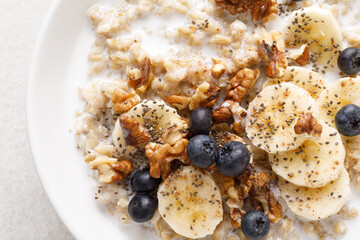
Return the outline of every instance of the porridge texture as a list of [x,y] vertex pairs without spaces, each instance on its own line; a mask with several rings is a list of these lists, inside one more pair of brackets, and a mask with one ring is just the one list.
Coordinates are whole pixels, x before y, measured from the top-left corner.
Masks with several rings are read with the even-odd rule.
[[[79,148],[84,154],[85,161],[94,172],[98,181],[95,191],[95,199],[106,207],[110,214],[117,214],[122,223],[146,222],[161,239],[220,239],[233,240],[254,238],[252,234],[264,239],[340,238],[347,232],[347,220],[358,217],[358,209],[347,202],[351,197],[350,184],[353,191],[360,191],[360,135],[346,136],[339,130],[338,111],[349,104],[360,106],[360,77],[356,75],[348,76],[338,68],[337,61],[343,50],[349,47],[360,48],[360,2],[356,0],[306,0],[302,1],[282,0],[121,0],[113,6],[94,5],[87,12],[94,31],[94,43],[89,53],[89,83],[79,89],[79,95],[85,104],[84,109],[77,114],[76,133]],[[270,225],[269,231],[257,222],[266,234],[247,229],[242,224],[242,218],[252,210],[261,211]],[[149,185],[149,178],[161,179],[160,186],[150,193],[135,193],[131,186],[133,173],[143,169],[147,170],[138,181]],[[188,151],[190,145],[197,146],[199,156],[217,157],[207,168],[198,168],[189,160]],[[246,158],[247,168],[235,176],[221,170],[227,167],[217,158],[232,162]],[[209,135],[211,140],[194,140],[195,135],[191,128],[195,121],[211,124],[211,129],[199,130],[202,134]],[[133,208],[152,209],[147,201],[134,202],[134,194],[156,199],[158,206],[150,213],[137,213]],[[346,56],[354,67],[360,66],[360,49],[357,56]],[[360,116],[349,115],[350,122],[360,128]],[[152,18],[157,18],[156,24],[141,25]],[[151,46],[164,44],[154,50]],[[195,109],[201,109],[195,117]]]

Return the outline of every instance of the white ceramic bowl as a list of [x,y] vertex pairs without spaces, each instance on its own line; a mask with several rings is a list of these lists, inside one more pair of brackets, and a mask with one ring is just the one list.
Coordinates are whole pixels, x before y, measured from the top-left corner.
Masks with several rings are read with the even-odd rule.
[[74,133],[69,131],[74,128],[76,111],[82,109],[82,104],[78,97],[77,90],[78,86],[85,85],[89,80],[87,76],[88,68],[87,56],[94,39],[90,23],[86,14],[88,8],[97,1],[94,0],[57,0],[51,8],[42,27],[33,56],[27,95],[27,116],[29,137],[33,156],[39,176],[51,202],[59,215],[74,236],[78,239],[139,239],[146,235],[146,239],[157,239],[155,234],[137,224],[122,225],[118,219],[110,215],[103,206],[94,200],[94,189],[96,182],[92,176],[90,168],[84,163],[82,154],[76,147]]
[[[94,200],[94,187],[96,182],[92,175],[90,168],[84,163],[82,153],[76,149],[74,133],[69,131],[74,128],[76,111],[83,108],[82,102],[78,99],[77,88],[89,84],[88,72],[89,66],[87,55],[94,40],[94,35],[86,14],[87,9],[98,0],[57,0],[52,7],[43,25],[34,53],[28,86],[27,107],[27,117],[30,142],[33,156],[40,178],[49,198],[62,220],[77,239],[142,239],[157,239],[153,232],[145,229],[138,224],[122,225],[119,220],[109,214],[106,209]],[[360,220],[351,224],[345,239],[356,239],[356,228],[352,227]],[[102,0],[102,4],[115,3],[116,0]],[[356,204],[360,205],[357,199]]]

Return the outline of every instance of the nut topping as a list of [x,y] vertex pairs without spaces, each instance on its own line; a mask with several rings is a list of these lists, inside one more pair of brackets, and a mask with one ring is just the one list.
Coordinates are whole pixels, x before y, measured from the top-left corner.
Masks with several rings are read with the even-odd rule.
[[243,129],[241,125],[242,120],[247,114],[246,110],[239,105],[240,104],[231,100],[227,100],[219,106],[216,110],[212,112],[212,116],[214,123],[222,123],[233,124],[233,128],[235,132],[239,133],[243,132]]
[[316,119],[313,117],[311,113],[306,113],[304,116],[300,117],[294,127],[294,130],[296,134],[301,134],[306,133],[310,136],[313,131],[313,135],[314,134],[318,136],[321,136],[322,130],[322,125],[318,123]]
[[87,158],[86,160],[91,168],[94,169],[98,170],[98,176],[100,181],[104,183],[120,182],[130,175],[133,169],[133,165],[130,161],[126,160],[124,160],[118,161],[118,159],[105,156],[99,156],[95,158]]
[[128,85],[134,89],[142,93],[144,93],[153,77],[152,70],[152,65],[150,59],[146,56],[141,62],[139,68],[139,69],[131,69],[128,75],[129,79],[128,80]]
[[130,92],[126,93],[123,91],[116,89],[113,94],[111,99],[114,104],[114,112],[118,114],[123,113],[128,111],[133,107],[139,103],[140,103],[140,96],[135,93],[135,91],[131,90]]
[[173,147],[169,144],[165,144],[151,143],[146,144],[145,149],[145,153],[146,157],[150,160],[150,175],[155,178],[160,178],[161,176],[164,180],[170,173],[171,169],[171,161],[176,159],[182,162],[187,165],[190,164],[186,151],[186,148],[188,143],[188,139],[182,139],[177,141]]
[[191,97],[189,105],[189,110],[193,110],[198,107],[211,107],[216,103],[219,90],[220,90],[219,87],[214,84],[215,83],[205,81],[196,88],[195,94]]
[[245,13],[246,11],[251,10],[251,14],[254,21],[258,21],[261,20],[264,22],[275,19],[273,15],[275,15],[275,18],[278,12],[278,5],[276,0],[252,0],[254,1],[248,0],[215,0],[216,5],[228,11],[233,15],[234,15],[238,13]]
[[[282,207],[275,196],[274,189],[278,187],[277,184],[275,175],[271,175],[267,173],[261,172],[257,172],[249,168],[238,177],[231,180],[228,179],[224,184],[225,189],[229,195],[231,200],[236,201],[242,201],[248,196],[259,202],[261,204],[263,212],[268,216],[270,221],[273,223],[275,223],[282,219]],[[231,215],[238,217],[235,219],[233,218],[232,224],[234,228],[238,227],[241,219],[238,218],[241,213],[241,209],[233,209],[237,212],[232,212]]]
[[260,72],[258,69],[252,70],[253,69],[244,68],[239,71],[230,81],[230,85],[227,90],[226,95],[227,98],[239,103],[240,103],[247,93],[254,85],[260,74]]
[[140,124],[136,119],[128,117],[129,116],[122,115],[119,119],[122,128],[124,133],[125,140],[128,145],[135,146],[147,142],[150,138],[149,134],[146,131]]
[[180,110],[184,109],[184,108],[188,107],[188,106],[190,102],[190,97],[174,95],[167,97],[165,101],[170,104],[174,106]]
[[289,58],[299,64],[303,66],[308,64],[310,59],[310,53],[309,48],[307,44],[305,44],[299,49],[294,50],[290,52],[289,53]]
[[287,64],[285,52],[280,51],[276,45],[275,41],[270,48],[268,43],[265,42],[265,40],[262,40],[260,44],[259,51],[259,55],[260,57],[264,62],[266,66],[266,75],[271,78],[278,78],[283,76],[284,74],[285,69],[287,68]]

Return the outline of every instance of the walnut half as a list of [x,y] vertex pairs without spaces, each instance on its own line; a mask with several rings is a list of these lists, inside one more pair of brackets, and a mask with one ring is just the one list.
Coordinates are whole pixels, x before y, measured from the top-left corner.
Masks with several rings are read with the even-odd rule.
[[164,180],[170,173],[171,169],[170,165],[172,161],[176,159],[179,160],[185,164],[190,164],[186,151],[186,148],[188,143],[188,139],[182,139],[177,141],[173,147],[169,144],[165,144],[151,143],[146,144],[145,149],[145,153],[146,157],[150,160],[150,175],[155,178],[160,178],[161,176]]
[[294,130],[296,134],[301,134],[306,133],[309,135],[313,134],[312,133],[318,136],[321,136],[322,130],[322,125],[318,123],[316,119],[313,117],[311,113],[306,113],[305,115],[299,118],[298,118],[297,122],[294,126]]
[[228,88],[226,93],[226,97],[235,101],[236,102],[240,103],[247,93],[254,85],[260,74],[260,71],[257,69],[253,70],[251,69],[246,68],[242,69],[232,78],[230,82],[230,86]]

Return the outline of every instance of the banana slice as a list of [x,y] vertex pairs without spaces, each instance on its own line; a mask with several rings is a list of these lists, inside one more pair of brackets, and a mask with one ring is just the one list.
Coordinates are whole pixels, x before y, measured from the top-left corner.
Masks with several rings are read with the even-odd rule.
[[281,193],[291,211],[297,215],[307,219],[314,220],[325,218],[338,212],[351,196],[349,175],[343,167],[339,178],[320,188],[314,188],[300,187],[290,183],[280,177],[279,178],[279,185]]
[[294,127],[297,121],[297,118],[302,116],[306,113],[311,113],[315,118],[317,115],[317,109],[313,107],[315,104],[315,100],[303,89],[291,83],[281,83],[281,84],[269,86],[263,89],[249,105],[248,111],[248,115],[246,119],[246,131],[249,138],[254,145],[268,152],[273,153],[295,149],[301,145],[307,137],[295,134]]
[[326,90],[321,93],[317,102],[318,107],[320,112],[320,119],[324,121],[331,126],[335,128],[335,116],[338,111],[344,106],[350,104],[354,104],[360,106],[360,99],[359,95],[360,91],[360,77],[353,78],[347,77],[338,80],[330,85]]
[[265,82],[264,87],[272,85],[279,84],[283,82],[289,82],[294,84],[301,88],[305,89],[314,99],[317,99],[322,91],[326,88],[323,77],[319,74],[306,68],[294,66],[290,66],[286,68],[286,69],[283,77],[279,78],[270,78]]
[[125,155],[129,149],[128,148],[124,135],[123,130],[120,123],[120,119],[118,119],[115,124],[112,134],[112,138],[115,146],[121,155]]
[[222,198],[219,190],[210,174],[191,166],[187,166],[179,169],[171,174],[169,176],[160,186],[157,193],[159,204],[158,208],[161,215],[164,219],[175,232],[185,237],[194,239],[201,238],[213,233],[217,225],[222,221],[223,217]]
[[[188,121],[178,115],[175,109],[167,105],[164,101],[160,100],[145,100],[135,106],[123,115],[136,119],[144,128],[148,132],[150,136],[150,141],[154,142],[159,141],[172,145],[185,136],[188,130]],[[124,138],[124,133],[119,118],[116,123],[112,134],[113,140],[117,148],[120,153],[124,153],[129,150],[130,147],[126,145],[126,142]]]
[[299,147],[297,149],[277,154],[269,154],[269,160],[272,166],[272,170],[286,180],[296,185],[316,188],[324,186],[331,181],[337,179],[341,171],[344,167],[345,151],[341,137],[337,130],[322,123],[323,131],[319,140],[317,141],[307,140]]
[[340,28],[336,20],[330,11],[314,6],[311,7],[303,8],[293,12],[285,29],[285,42],[287,47],[299,48],[304,44],[308,44],[311,54],[311,59],[316,61],[321,64],[326,64],[330,67],[335,67],[338,54],[340,53],[342,41],[342,36]]

